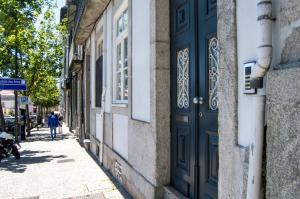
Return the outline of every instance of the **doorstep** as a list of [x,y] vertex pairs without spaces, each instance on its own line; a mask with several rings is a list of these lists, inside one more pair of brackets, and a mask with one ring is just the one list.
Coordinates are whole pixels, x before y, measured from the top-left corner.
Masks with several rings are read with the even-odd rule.
[[188,199],[188,198],[184,196],[173,187],[170,185],[166,186],[164,188],[164,199]]

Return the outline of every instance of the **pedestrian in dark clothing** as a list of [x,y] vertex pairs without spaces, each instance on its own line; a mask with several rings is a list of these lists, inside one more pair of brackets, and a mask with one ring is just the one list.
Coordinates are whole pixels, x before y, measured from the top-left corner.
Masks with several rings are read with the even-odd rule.
[[63,117],[61,114],[58,118],[59,122],[59,133],[62,133]]
[[50,129],[51,137],[53,141],[56,137],[56,127],[58,127],[59,121],[58,122],[58,118],[55,114],[54,116],[54,112],[52,111],[50,116],[48,118],[48,126]]

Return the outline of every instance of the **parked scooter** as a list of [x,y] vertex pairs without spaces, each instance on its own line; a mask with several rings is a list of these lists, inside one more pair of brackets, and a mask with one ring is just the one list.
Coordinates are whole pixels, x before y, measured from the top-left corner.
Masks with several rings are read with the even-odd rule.
[[15,140],[13,135],[9,134],[5,132],[0,132],[0,163],[3,158],[8,158],[11,154],[15,156],[16,159],[20,159],[20,153],[19,153],[17,145],[14,140]]

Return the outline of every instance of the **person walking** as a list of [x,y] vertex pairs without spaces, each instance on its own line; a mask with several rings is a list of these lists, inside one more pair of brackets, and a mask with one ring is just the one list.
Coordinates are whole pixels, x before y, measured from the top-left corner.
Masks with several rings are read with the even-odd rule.
[[58,118],[59,122],[59,132],[61,135],[62,131],[63,121],[63,116],[61,115],[60,114]]
[[55,113],[52,111],[50,116],[48,118],[48,126],[50,129],[50,130],[52,141],[56,138],[56,127],[58,127],[59,122],[57,116],[53,114]]

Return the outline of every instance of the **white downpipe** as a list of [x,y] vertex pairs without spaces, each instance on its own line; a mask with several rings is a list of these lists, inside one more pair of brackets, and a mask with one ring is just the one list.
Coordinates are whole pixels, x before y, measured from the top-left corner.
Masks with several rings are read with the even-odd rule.
[[272,52],[272,0],[258,0],[257,4],[258,16],[258,23],[259,27],[257,31],[258,31],[258,39],[259,44],[258,49],[258,58],[257,62],[255,66],[252,70],[251,76],[250,76],[252,87],[258,88],[262,88],[262,81],[269,67],[271,62]]
[[[265,109],[265,94],[260,94],[253,98],[256,108],[253,125],[254,129],[254,132],[251,138],[249,157],[249,169],[248,173],[247,194],[247,199],[257,199],[261,198],[261,179],[262,163],[263,149]],[[258,31],[259,36],[258,57],[257,63],[253,69],[250,77],[252,86],[256,88],[262,88],[263,86],[262,81],[270,65],[272,56],[272,0],[257,0],[258,18],[258,22],[259,26]]]
[[261,182],[262,160],[263,149],[264,127],[264,119],[265,113],[264,115],[265,107],[265,96],[263,95],[258,95],[253,98],[255,105],[255,107],[258,109],[254,112],[256,113],[256,118],[253,123],[254,128],[254,132],[251,138],[249,153],[249,165],[248,172],[247,195],[247,199],[258,199],[262,197],[260,197],[261,191]]

